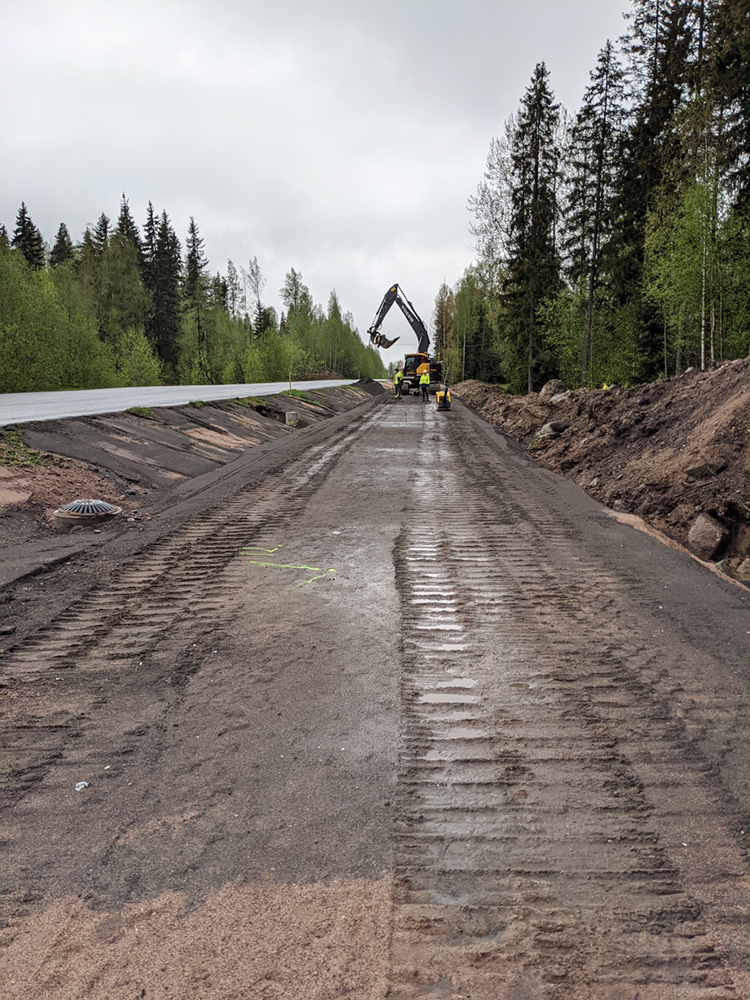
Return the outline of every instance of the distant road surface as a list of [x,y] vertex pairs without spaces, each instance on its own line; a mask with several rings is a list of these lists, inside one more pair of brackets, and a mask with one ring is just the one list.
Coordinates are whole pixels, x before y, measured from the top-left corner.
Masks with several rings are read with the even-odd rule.
[[[105,413],[122,412],[134,406],[179,406],[198,400],[203,401],[280,394],[289,388],[289,381],[269,383],[222,385],[145,387],[0,394],[0,426]],[[292,381],[292,388],[303,391],[352,384],[355,380]]]

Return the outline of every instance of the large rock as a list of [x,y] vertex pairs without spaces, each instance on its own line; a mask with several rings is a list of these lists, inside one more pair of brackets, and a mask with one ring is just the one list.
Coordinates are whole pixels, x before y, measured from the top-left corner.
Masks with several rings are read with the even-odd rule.
[[562,405],[568,402],[572,395],[571,390],[566,390],[553,395],[549,400],[549,404],[557,406]]
[[542,437],[555,437],[557,436],[566,429],[566,425],[564,421],[560,420],[555,420],[545,424],[538,434]]
[[544,424],[547,420],[548,410],[544,407],[532,404],[523,407],[519,413],[519,420],[525,428],[530,428]]
[[697,479],[709,479],[716,476],[727,468],[726,461],[719,460],[712,462],[704,462],[687,469],[685,474],[690,478]]
[[566,388],[565,383],[559,379],[553,379],[544,385],[539,392],[539,399],[549,399],[557,394],[565,392]]
[[706,560],[711,560],[728,540],[728,533],[724,526],[706,514],[700,514],[695,520],[690,529],[687,540],[689,549],[700,558]]

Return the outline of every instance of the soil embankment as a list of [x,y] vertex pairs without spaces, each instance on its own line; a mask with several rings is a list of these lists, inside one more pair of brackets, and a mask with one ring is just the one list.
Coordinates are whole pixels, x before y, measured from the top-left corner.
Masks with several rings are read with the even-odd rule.
[[5,429],[0,436],[0,546],[6,548],[53,537],[52,511],[60,505],[82,497],[94,497],[123,507],[122,528],[136,530],[151,518],[152,508],[186,483],[230,464],[250,448],[271,446],[318,422],[354,408],[372,395],[385,391],[379,383],[367,379],[355,385],[281,395],[192,403],[180,407],[136,408],[126,412],[26,424]]
[[743,580],[750,578],[750,499],[747,480],[750,469],[750,360],[743,359],[701,372],[692,368],[680,377],[635,387],[567,391],[560,381],[549,383],[540,392],[521,397],[504,395],[500,388],[469,380],[454,387],[452,392],[496,427],[526,447],[542,466],[568,477],[616,512],[638,516],[648,525],[681,544],[701,559],[720,562],[727,572]]

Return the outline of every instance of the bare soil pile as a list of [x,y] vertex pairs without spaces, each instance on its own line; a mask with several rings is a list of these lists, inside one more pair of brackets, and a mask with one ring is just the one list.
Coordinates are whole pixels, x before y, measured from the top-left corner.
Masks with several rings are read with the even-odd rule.
[[504,395],[500,388],[469,380],[452,388],[455,395],[503,432],[525,446],[541,465],[568,477],[613,510],[640,516],[646,523],[681,544],[702,559],[717,562],[734,577],[750,579],[750,360],[743,359],[702,372],[692,368],[677,378],[625,389],[616,387],[567,391],[559,380],[548,384],[540,392],[521,397]]

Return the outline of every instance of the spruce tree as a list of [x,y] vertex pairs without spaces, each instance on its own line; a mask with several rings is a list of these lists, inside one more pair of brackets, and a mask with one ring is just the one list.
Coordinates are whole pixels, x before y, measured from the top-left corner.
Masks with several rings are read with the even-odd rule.
[[167,381],[174,379],[179,356],[180,312],[180,288],[182,276],[182,264],[180,244],[166,212],[162,212],[158,222],[153,262],[153,280],[151,310],[149,326],[152,344],[167,367]]
[[0,249],[8,249],[10,246],[10,240],[9,235],[5,226],[3,223],[0,223]]
[[139,230],[130,211],[128,202],[123,192],[121,201],[117,224],[115,230],[121,239],[133,246],[140,258],[142,251],[142,244]]
[[586,298],[586,315],[582,348],[581,367],[582,384],[586,384],[591,342],[595,296],[600,274],[602,250],[606,251],[613,224],[613,202],[615,181],[619,164],[620,141],[624,125],[624,73],[618,61],[612,44],[609,40],[599,55],[596,69],[590,75],[591,82],[585,93],[580,111],[576,117],[571,136],[573,176],[568,200],[566,226],[571,278],[574,285],[579,286],[584,283]]
[[38,270],[44,267],[45,259],[44,242],[39,229],[35,226],[28,213],[25,203],[23,201],[16,217],[16,225],[11,243],[12,247],[20,251],[32,269]]
[[662,362],[663,322],[644,295],[644,268],[647,221],[658,192],[669,175],[669,189],[677,191],[686,184],[675,127],[676,118],[689,93],[696,53],[695,10],[693,0],[632,0],[635,10],[629,15],[631,26],[623,41],[630,60],[629,75],[633,92],[633,108],[629,125],[624,135],[621,153],[622,167],[619,173],[615,203],[616,226],[613,235],[613,252],[609,264],[614,290],[621,304],[627,306],[637,326],[635,333],[645,362],[644,377],[656,377]]
[[54,266],[68,262],[73,260],[75,255],[72,241],[69,232],[65,223],[61,223],[59,227],[53,247],[50,254],[50,266]]
[[141,266],[143,282],[150,294],[153,290],[158,228],[158,221],[151,201],[148,202],[146,222],[143,227],[143,237],[141,241]]
[[110,233],[110,219],[102,212],[91,234],[92,242],[94,251],[97,256],[101,256],[108,245]]
[[544,62],[536,67],[517,116],[511,150],[511,213],[509,223],[509,262],[503,290],[507,304],[508,332],[519,348],[523,343],[528,393],[533,391],[539,352],[538,308],[546,297],[554,297],[561,285],[559,253],[555,243],[555,230],[558,213],[556,194],[559,174],[559,153],[556,142],[556,128],[559,117],[559,108],[549,87],[549,75]]
[[204,294],[204,285],[207,269],[209,263],[204,254],[204,241],[201,237],[193,216],[190,216],[186,244],[184,292],[188,307],[197,308],[201,298]]
[[706,41],[706,80],[711,93],[722,114],[722,144],[720,150],[720,166],[728,184],[729,192],[736,204],[744,210],[750,209],[750,0],[716,0],[711,4]]
[[204,244],[193,216],[190,216],[187,236],[183,291],[184,303],[187,309],[193,313],[198,346],[208,365],[208,331],[206,318],[208,293],[207,284],[207,273],[208,262],[204,253]]

